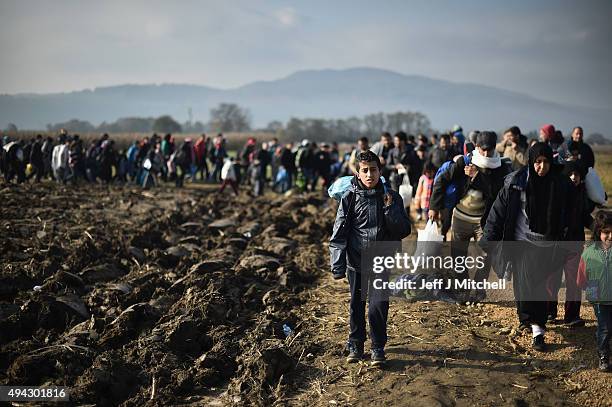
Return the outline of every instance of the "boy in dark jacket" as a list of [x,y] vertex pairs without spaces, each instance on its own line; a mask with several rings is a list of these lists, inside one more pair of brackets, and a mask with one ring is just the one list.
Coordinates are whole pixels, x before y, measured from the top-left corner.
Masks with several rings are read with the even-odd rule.
[[[382,166],[378,156],[369,150],[357,154],[358,171],[353,179],[350,187],[340,199],[330,243],[331,268],[334,279],[342,279],[348,274],[351,295],[350,306],[350,332],[347,346],[349,354],[346,360],[350,363],[359,361],[364,355],[364,343],[366,338],[365,299],[362,295],[362,285],[370,283],[368,270],[361,270],[361,261],[362,251],[373,242],[382,241],[400,241],[410,233],[411,226],[400,195],[379,181]],[[369,290],[370,296],[369,300],[368,315],[372,345],[372,360],[374,365],[384,364],[385,359],[384,347],[387,339],[386,329],[389,304],[388,300],[372,297],[373,290]],[[368,291],[368,286],[363,286],[364,293]]]

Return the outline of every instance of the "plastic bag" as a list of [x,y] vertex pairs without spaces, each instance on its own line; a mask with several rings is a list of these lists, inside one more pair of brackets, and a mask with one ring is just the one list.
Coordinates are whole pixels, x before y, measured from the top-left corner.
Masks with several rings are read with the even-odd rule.
[[438,230],[437,224],[433,220],[428,220],[424,229],[419,229],[418,231],[417,246],[414,255],[417,256],[423,255],[424,256],[437,256],[441,252],[442,248],[443,237]]
[[409,209],[411,201],[413,192],[413,188],[411,184],[410,183],[409,178],[407,174],[405,174],[404,177],[403,181],[399,188],[399,193],[402,198],[404,207]]
[[588,168],[588,172],[585,178],[585,184],[587,195],[589,199],[597,204],[602,205],[606,204],[606,194],[600,178],[594,168]]
[[277,175],[275,181],[276,183],[280,183],[284,182],[288,180],[288,173],[285,168],[286,167],[280,166],[278,170]]

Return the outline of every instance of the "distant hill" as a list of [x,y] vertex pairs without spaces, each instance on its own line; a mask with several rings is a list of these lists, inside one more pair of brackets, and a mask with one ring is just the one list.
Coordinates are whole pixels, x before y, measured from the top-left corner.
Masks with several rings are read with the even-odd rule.
[[195,85],[121,85],[67,93],[0,95],[0,127],[4,128],[10,121],[22,129],[44,129],[47,124],[61,122],[74,118],[85,120],[97,125],[103,121],[113,121],[120,117],[135,116],[148,117],[169,114],[181,122],[187,120],[187,110],[192,107],[194,120],[207,121],[209,109],[222,102],[233,102],[251,110],[255,126],[262,127],[272,120],[286,121],[291,117],[343,118],[353,115],[360,116],[375,112],[420,111],[429,117],[434,128],[445,129],[458,122],[466,129],[501,129],[516,124],[526,131],[550,122],[565,131],[576,125],[583,125],[587,134],[598,132],[606,134],[612,126],[612,109],[599,109],[566,105],[537,99],[527,95],[497,88],[475,84],[456,83],[413,75],[405,75],[381,69],[367,68],[354,68],[343,70],[314,70],[300,71],[280,80],[255,82],[233,89],[225,90]]

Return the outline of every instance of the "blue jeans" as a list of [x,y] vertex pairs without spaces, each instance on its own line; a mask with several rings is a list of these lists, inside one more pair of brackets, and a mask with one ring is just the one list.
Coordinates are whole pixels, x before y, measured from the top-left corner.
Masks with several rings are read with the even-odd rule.
[[610,355],[610,335],[612,328],[612,305],[593,304],[594,311],[597,318],[598,325],[596,335],[598,350],[600,354]]

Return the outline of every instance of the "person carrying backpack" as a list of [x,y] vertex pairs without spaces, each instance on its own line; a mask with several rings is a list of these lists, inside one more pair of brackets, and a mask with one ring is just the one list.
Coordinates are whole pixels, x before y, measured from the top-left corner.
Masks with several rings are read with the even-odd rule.
[[10,183],[15,176],[18,183],[23,183],[26,178],[25,173],[24,156],[22,142],[20,141],[12,141],[2,146],[2,155],[3,171],[6,182]]
[[411,226],[401,196],[380,181],[380,175],[382,167],[379,157],[370,150],[357,154],[358,171],[351,181],[350,187],[341,195],[330,242],[330,259],[333,278],[339,280],[348,276],[351,297],[349,314],[350,330],[347,346],[349,354],[346,362],[353,363],[362,359],[364,355],[364,343],[366,339],[365,300],[365,292],[369,294],[368,316],[372,349],[371,359],[374,365],[381,365],[386,361],[384,349],[387,339],[387,320],[389,304],[388,299],[381,299],[371,287],[363,286],[372,284],[372,274],[361,268],[362,251],[373,242],[382,241],[399,241],[410,234]]
[[177,177],[175,182],[177,187],[182,187],[183,185],[185,176],[190,173],[190,169],[193,162],[192,146],[191,143],[192,142],[191,138],[186,138],[184,142],[178,148],[174,157],[174,163],[180,170],[180,174],[177,170]]
[[213,165],[213,170],[210,174],[209,181],[220,182],[221,180],[220,174],[224,163],[224,159],[228,157],[225,146],[225,141],[222,134],[218,134],[214,141],[214,145],[210,152],[211,158]]
[[[469,155],[459,157],[456,162],[451,162],[436,178],[434,182],[430,204],[429,218],[435,220],[443,209],[452,211],[451,224],[451,250],[454,257],[467,255],[469,242],[473,237],[475,241],[480,240],[483,234],[483,229],[489,212],[499,192],[503,186],[505,176],[512,171],[510,163],[502,160],[495,149],[497,141],[497,133],[490,131],[485,131],[478,134],[476,138],[476,149]],[[474,280],[481,281],[488,279],[490,265],[485,263],[485,267],[478,269]],[[484,297],[484,291],[480,291],[475,294],[474,301],[481,301]],[[456,196],[447,197],[447,192],[454,188]]]

